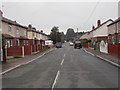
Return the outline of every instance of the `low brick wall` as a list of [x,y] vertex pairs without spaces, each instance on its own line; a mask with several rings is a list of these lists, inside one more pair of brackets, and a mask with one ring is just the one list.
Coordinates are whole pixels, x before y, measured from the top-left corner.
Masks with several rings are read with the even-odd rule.
[[7,48],[7,56],[22,56],[22,46],[15,46],[13,47]]
[[113,44],[108,44],[108,53],[120,56],[120,44],[117,45]]
[[82,47],[84,47],[88,48],[88,43],[84,44],[82,44]]
[[31,55],[32,53],[32,48],[29,44],[29,46],[24,46],[24,55]]
[[32,52],[36,52],[36,46],[34,45],[32,45]]

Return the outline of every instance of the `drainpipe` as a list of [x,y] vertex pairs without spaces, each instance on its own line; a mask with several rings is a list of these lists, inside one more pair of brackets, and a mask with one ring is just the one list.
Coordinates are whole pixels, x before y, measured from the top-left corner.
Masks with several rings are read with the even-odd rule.
[[117,34],[117,22],[116,25],[116,32],[115,33],[116,37],[116,44],[118,44],[118,40],[117,39],[118,39]]

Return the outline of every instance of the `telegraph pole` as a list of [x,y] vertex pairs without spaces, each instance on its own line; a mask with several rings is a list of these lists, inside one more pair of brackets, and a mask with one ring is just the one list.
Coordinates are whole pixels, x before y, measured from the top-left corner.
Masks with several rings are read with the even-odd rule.
[[78,27],[77,29],[77,38],[78,36]]

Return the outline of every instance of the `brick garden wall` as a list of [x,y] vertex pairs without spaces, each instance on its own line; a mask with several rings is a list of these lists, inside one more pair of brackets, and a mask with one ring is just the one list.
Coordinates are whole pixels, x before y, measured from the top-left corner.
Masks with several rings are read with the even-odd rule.
[[82,47],[84,47],[88,48],[88,43],[84,44],[82,44]]
[[27,55],[31,55],[32,53],[32,47],[30,46],[24,46],[24,54]]
[[22,46],[15,46],[13,47],[7,48],[7,56],[22,56]]
[[117,44],[109,44],[108,47],[108,53],[116,55],[119,55],[120,57],[120,44],[116,45]]

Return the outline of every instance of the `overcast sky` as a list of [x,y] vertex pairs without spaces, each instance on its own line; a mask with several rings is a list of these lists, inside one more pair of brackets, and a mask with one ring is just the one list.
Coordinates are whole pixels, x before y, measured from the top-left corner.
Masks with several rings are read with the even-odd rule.
[[117,19],[118,15],[118,3],[116,2],[102,2],[99,0],[97,1],[99,2],[6,2],[2,3],[3,7],[2,9],[3,13],[4,16],[12,20],[16,20],[19,23],[23,25],[26,25],[31,24],[39,30],[43,30],[45,33],[49,34],[53,26],[59,26],[60,31],[62,31],[66,33],[66,30],[69,28],[73,28],[76,32],[76,28],[78,28],[80,32],[81,31],[86,31],[91,30],[92,25],[96,26],[96,21],[99,19],[103,22],[109,19],[113,19],[113,20]]

